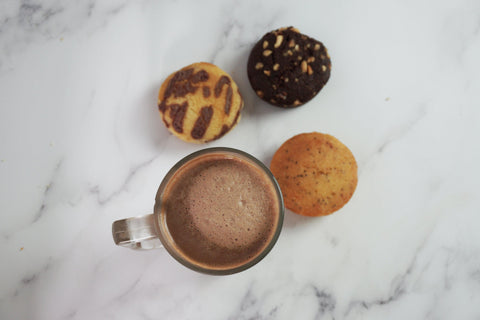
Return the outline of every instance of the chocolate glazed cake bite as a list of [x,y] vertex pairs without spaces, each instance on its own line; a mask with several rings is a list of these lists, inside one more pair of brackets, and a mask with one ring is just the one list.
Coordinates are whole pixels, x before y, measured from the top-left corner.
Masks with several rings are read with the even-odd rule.
[[220,138],[232,129],[240,119],[240,113],[243,107],[243,100],[237,85],[227,73],[211,63],[200,62],[187,66],[172,74],[165,80],[160,89],[158,99],[158,107],[164,123],[168,130],[181,139],[187,142],[204,143]]
[[254,46],[249,57],[247,69],[250,84],[258,96],[265,101],[279,107],[290,108],[302,105],[309,101],[324,87],[330,77],[331,63],[326,47],[319,41],[300,33],[296,28],[289,27],[275,30],[264,35]]

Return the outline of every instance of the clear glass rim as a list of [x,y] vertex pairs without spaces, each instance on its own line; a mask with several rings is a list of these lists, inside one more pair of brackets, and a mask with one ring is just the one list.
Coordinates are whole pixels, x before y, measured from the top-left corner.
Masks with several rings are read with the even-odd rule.
[[[227,275],[240,272],[252,267],[262,260],[272,249],[278,240],[283,224],[285,208],[282,194],[279,186],[275,178],[267,166],[262,162],[253,156],[243,151],[237,149],[226,147],[213,147],[200,150],[192,153],[186,156],[176,163],[168,172],[163,179],[156,194],[154,210],[155,220],[155,227],[161,241],[167,251],[179,262],[192,270],[207,274],[216,275]],[[276,228],[270,241],[260,253],[254,258],[241,265],[235,267],[223,269],[212,269],[197,265],[183,258],[170,244],[168,232],[161,218],[161,204],[164,191],[170,180],[177,170],[187,163],[196,158],[204,155],[218,153],[227,153],[238,156],[249,161],[261,169],[269,178],[275,190],[277,197],[279,210]]]

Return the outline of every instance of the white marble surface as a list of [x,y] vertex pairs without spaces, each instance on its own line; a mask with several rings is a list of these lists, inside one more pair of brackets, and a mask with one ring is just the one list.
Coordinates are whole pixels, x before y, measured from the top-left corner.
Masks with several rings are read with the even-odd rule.
[[[7,1],[0,3],[0,319],[480,319],[480,207],[477,200],[480,186],[480,4],[479,0],[411,1],[215,1]],[[241,122],[231,133],[207,146],[229,146],[249,152],[268,164],[279,144],[299,132],[320,131],[334,135],[351,148],[359,164],[359,185],[352,199],[341,211],[324,218],[304,218],[287,211],[282,235],[271,253],[254,268],[233,276],[217,277],[198,274],[181,266],[163,250],[140,252],[114,246],[111,236],[111,224],[115,219],[150,213],[157,188],[165,172],[181,157],[205,146],[186,144],[169,134],[160,120],[156,105],[157,89],[171,71],[195,61],[213,62],[231,74],[239,85],[246,103]],[[325,43],[332,57],[332,77],[322,92],[308,104],[295,110],[284,110],[264,104],[254,95],[246,76],[246,60],[253,43],[268,30],[291,25]]]

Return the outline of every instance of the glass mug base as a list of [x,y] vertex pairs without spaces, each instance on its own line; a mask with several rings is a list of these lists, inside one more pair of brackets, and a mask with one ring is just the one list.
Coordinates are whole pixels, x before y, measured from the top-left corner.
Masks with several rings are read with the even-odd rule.
[[157,192],[153,214],[115,221],[112,226],[113,241],[118,245],[135,249],[150,249],[163,247],[178,261],[188,268],[199,272],[216,275],[224,275],[236,273],[248,269],[264,258],[273,247],[279,236],[283,224],[284,212],[283,198],[279,186],[268,168],[259,160],[245,152],[236,149],[219,147],[205,149],[192,153],[175,164],[162,181]]

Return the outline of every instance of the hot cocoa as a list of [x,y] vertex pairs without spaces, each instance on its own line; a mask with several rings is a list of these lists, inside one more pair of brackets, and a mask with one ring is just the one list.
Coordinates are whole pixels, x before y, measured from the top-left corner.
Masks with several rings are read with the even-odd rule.
[[161,215],[167,226],[172,242],[184,259],[203,268],[216,269],[231,269],[249,262],[262,253],[274,236],[279,219],[279,201],[274,184],[268,175],[260,168],[245,160],[222,154],[209,154],[194,159],[182,166],[170,180],[163,194]]

